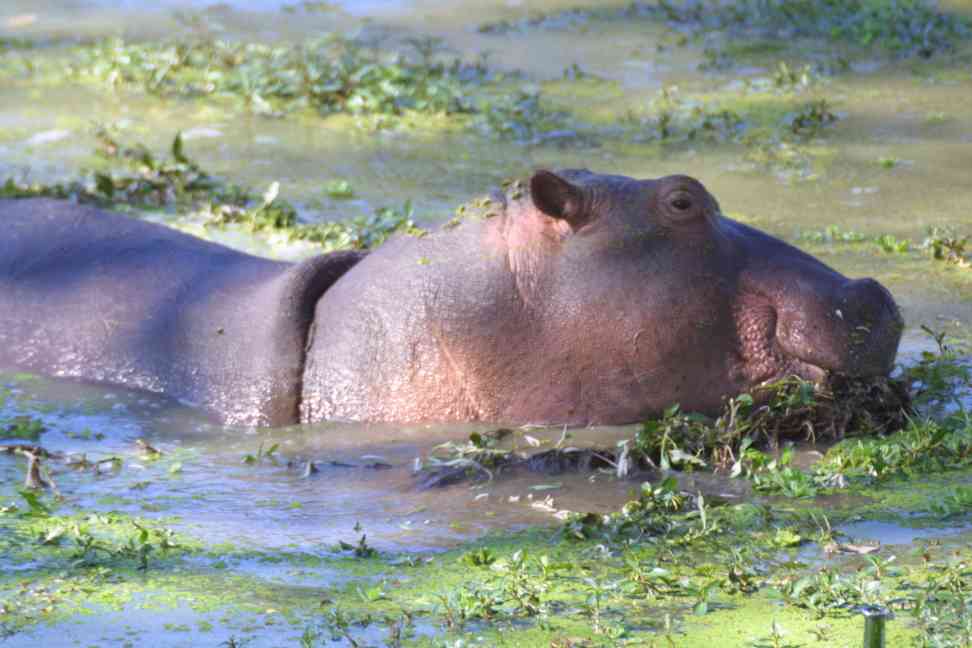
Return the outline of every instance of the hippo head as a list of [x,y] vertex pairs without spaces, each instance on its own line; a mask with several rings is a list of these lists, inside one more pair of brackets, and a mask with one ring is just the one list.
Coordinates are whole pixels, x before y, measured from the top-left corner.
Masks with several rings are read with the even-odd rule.
[[529,199],[519,201],[519,214],[506,236],[514,266],[528,267],[541,239],[556,238],[556,248],[542,264],[547,353],[542,356],[564,360],[546,365],[547,376],[582,383],[555,400],[549,414],[579,406],[568,419],[584,422],[622,422],[638,420],[675,402],[693,411],[716,412],[726,396],[752,391],[763,383],[792,375],[820,382],[830,371],[860,377],[888,375],[892,368],[904,324],[890,292],[873,279],[849,279],[814,258],[769,235],[723,216],[715,198],[697,180],[680,174],[646,181],[569,169],[557,173],[539,171],[531,178]]
[[534,173],[528,187],[516,184],[498,201],[486,201],[484,218],[468,218],[421,237],[401,235],[380,246],[335,283],[317,303],[309,337],[301,406],[301,420],[444,421],[479,420],[512,423],[616,424],[641,421],[677,402],[686,410],[716,413],[728,397],[755,390],[764,382],[793,375],[819,381],[832,371],[857,376],[884,375],[891,370],[903,324],[889,293],[873,280],[849,280],[806,254],[770,236],[724,217],[717,202],[698,181],[679,175],[648,181],[571,170]]

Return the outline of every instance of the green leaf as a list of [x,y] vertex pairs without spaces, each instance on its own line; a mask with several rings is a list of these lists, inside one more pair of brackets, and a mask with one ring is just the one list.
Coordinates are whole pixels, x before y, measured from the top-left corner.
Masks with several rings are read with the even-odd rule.
[[172,144],[172,156],[179,164],[189,164],[189,160],[185,154],[182,135],[181,131],[176,134]]
[[41,501],[38,494],[28,490],[20,489],[18,492],[28,505],[30,510],[23,515],[26,517],[47,517],[51,514],[51,509]]
[[115,189],[113,180],[110,175],[100,172],[95,174],[95,183],[97,192],[109,199],[113,197]]

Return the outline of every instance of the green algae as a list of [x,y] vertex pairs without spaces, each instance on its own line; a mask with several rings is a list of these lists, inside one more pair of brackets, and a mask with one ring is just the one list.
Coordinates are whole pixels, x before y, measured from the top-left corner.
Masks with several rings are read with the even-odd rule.
[[[941,10],[933,3],[920,0],[894,3],[861,1],[837,2],[831,0],[795,2],[750,0],[728,4],[703,0],[660,2],[656,4],[635,2],[626,5],[541,12],[516,22],[507,20],[481,24],[478,29],[482,33],[498,34],[518,30],[537,28],[578,30],[595,20],[619,20],[648,19],[685,27],[698,32],[727,31],[735,35],[755,33],[764,38],[780,39],[780,31],[791,37],[825,38],[835,42],[863,47],[878,45],[895,54],[927,57],[950,48],[969,33],[969,21],[964,15]],[[779,41],[768,41],[780,48]]]
[[[158,97],[210,101],[227,108],[238,106],[256,115],[272,118],[295,112],[311,115],[344,114],[363,117],[361,124],[369,130],[408,125],[424,115],[450,117],[454,129],[457,124],[487,129],[490,133],[521,138],[530,135],[538,124],[551,118],[541,111],[536,96],[518,87],[504,83],[503,75],[490,72],[483,63],[467,64],[460,59],[443,60],[437,39],[411,39],[415,54],[380,51],[367,44],[332,33],[297,45],[235,42],[220,40],[190,40],[183,42],[127,42],[115,39],[34,55],[25,76],[30,84],[96,83],[112,91],[144,93]],[[21,76],[8,70],[8,76]]]
[[[649,645],[669,634],[680,645],[703,645],[722,632],[728,645],[747,645],[770,634],[773,619],[791,640],[808,641],[820,630],[828,641],[851,641],[861,630],[860,618],[843,609],[807,615],[798,596],[789,602],[777,590],[814,569],[778,556],[780,546],[803,545],[820,532],[812,514],[824,516],[824,510],[779,508],[751,503],[710,510],[711,532],[686,542],[663,534],[631,544],[596,539],[577,541],[558,540],[557,530],[538,528],[512,534],[500,532],[440,554],[383,554],[364,559],[300,552],[243,550],[230,544],[211,545],[181,534],[171,555],[153,561],[144,572],[128,560],[64,568],[62,547],[43,545],[25,548],[21,562],[31,567],[7,574],[1,621],[10,632],[26,632],[33,623],[63,623],[78,615],[102,614],[106,611],[163,611],[187,607],[194,615],[275,618],[300,627],[330,627],[326,610],[338,610],[350,619],[390,619],[404,610],[449,637],[480,636],[492,645],[545,645],[564,637],[602,642],[627,641]],[[891,510],[899,521],[910,511],[922,511],[952,473],[917,487],[914,480],[895,480],[853,492],[872,498],[863,506],[859,498],[842,508],[829,501],[825,511],[835,526],[845,519],[880,519]],[[9,546],[21,545],[72,518],[3,518],[5,528],[18,527]],[[902,582],[926,582],[936,571],[932,564],[880,579],[888,597],[906,594]],[[254,572],[241,574],[243,564],[284,567],[283,581]],[[486,618],[469,608],[455,593],[464,592],[491,606]],[[891,634],[903,642],[917,635],[903,614]],[[591,597],[599,591],[598,625],[591,624]],[[735,574],[751,573],[752,584],[741,593]],[[109,529],[124,525],[129,519],[120,516],[98,523]],[[416,637],[414,645],[436,645],[436,639]],[[732,547],[750,555],[732,558]],[[473,614],[457,626],[459,614]],[[687,517],[688,524],[699,524],[698,517]],[[708,583],[722,583],[713,591]]]

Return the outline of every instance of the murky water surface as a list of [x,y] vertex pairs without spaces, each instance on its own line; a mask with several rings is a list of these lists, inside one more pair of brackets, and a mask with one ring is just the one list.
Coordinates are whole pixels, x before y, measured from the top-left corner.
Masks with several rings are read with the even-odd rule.
[[[95,477],[52,461],[53,478],[71,505],[81,510],[107,504],[114,510],[140,515],[181,517],[178,525],[215,543],[232,542],[254,547],[324,550],[354,536],[353,527],[359,522],[376,545],[391,550],[434,550],[497,528],[510,528],[551,521],[552,506],[573,509],[592,505],[605,511],[624,502],[639,482],[619,482],[604,475],[561,475],[549,478],[523,470],[489,482],[425,489],[414,465],[440,443],[467,441],[470,432],[491,430],[482,426],[395,426],[332,423],[275,430],[222,428],[209,423],[197,413],[155,396],[69,382],[33,378],[13,384],[4,416],[34,411],[50,430],[41,439],[46,450],[96,460],[117,455],[125,461],[123,471],[104,470]],[[569,446],[603,445],[632,432],[626,428],[591,429],[570,432]],[[519,448],[532,449],[524,435],[549,448],[563,436],[563,429],[536,429],[517,433]],[[0,464],[8,496],[12,497],[25,467],[9,459]],[[161,458],[146,461],[134,440],[142,438],[163,453]],[[274,453],[246,464],[246,456],[256,457],[262,448]]]
[[[702,179],[727,212],[798,243],[847,274],[874,276],[891,288],[908,320],[900,359],[906,363],[931,346],[921,324],[968,338],[972,329],[972,284],[958,271],[862,247],[801,243],[800,234],[838,222],[843,229],[921,239],[929,225],[947,225],[966,232],[972,224],[972,110],[972,71],[884,60],[856,62],[855,71],[828,79],[822,90],[843,118],[815,144],[820,150],[809,180],[753,168],[736,144],[666,148],[634,142],[572,144],[506,141],[444,130],[431,123],[408,130],[365,133],[345,117],[264,119],[197,103],[118,94],[83,86],[38,87],[19,82],[0,88],[0,176],[18,174],[41,181],[70,178],[92,161],[91,122],[120,124],[132,138],[162,149],[180,129],[190,153],[208,168],[241,184],[260,187],[279,180],[283,195],[298,202],[307,218],[338,219],[413,200],[420,220],[437,221],[470,196],[535,167],[578,167],[644,177],[686,172]],[[438,443],[465,440],[476,427],[323,424],[275,431],[219,428],[192,411],[152,395],[10,374],[0,376],[9,391],[0,415],[37,414],[50,430],[41,437],[46,449],[94,459],[121,456],[123,467],[94,474],[51,463],[66,510],[115,510],[164,520],[210,543],[328,555],[339,541],[355,542],[359,523],[372,543],[384,551],[435,551],[488,532],[550,522],[558,509],[609,511],[625,501],[636,482],[618,481],[606,473],[549,476],[513,471],[490,482],[421,490],[414,463]],[[766,67],[741,67],[713,73],[699,71],[702,46],[671,47],[663,25],[644,20],[569,20],[498,34],[479,33],[480,23],[522,19],[541,10],[573,7],[576,0],[529,2],[490,0],[342,0],[309,10],[298,2],[233,0],[215,5],[194,0],[6,0],[0,7],[0,37],[37,39],[49,44],[117,35],[146,39],[199,33],[228,38],[291,41],[333,30],[401,43],[411,35],[436,35],[459,56],[472,60],[488,52],[491,65],[512,71],[605,128],[644,107],[662,86],[717,93],[741,80],[767,77]],[[211,644],[227,638],[194,630],[211,620],[176,607],[162,614],[100,613],[77,622],[71,631],[74,643],[124,643],[127,632],[163,636],[174,645],[197,645],[201,635]],[[294,586],[321,587],[346,577],[324,568],[297,570],[238,558],[231,570]],[[848,534],[900,545],[956,530],[913,531],[868,521],[841,529]],[[0,502],[15,498],[24,463],[0,455]],[[695,477],[690,487],[730,497],[747,496],[726,479]],[[572,431],[571,445],[605,444],[630,429]],[[354,200],[333,200],[322,190],[326,180],[349,179],[355,190]],[[230,234],[223,241],[278,256],[300,256],[305,250],[266,248]],[[594,85],[564,86],[564,70],[573,64],[599,79]],[[559,440],[562,430],[518,431],[519,444],[529,435],[549,446]],[[163,452],[161,459],[145,460],[134,443],[141,437]],[[48,643],[50,630],[42,627],[28,641]],[[236,620],[237,628],[267,621],[257,616]],[[276,450],[248,465],[260,448]],[[892,169],[878,163],[882,157],[898,160]],[[175,640],[167,629],[187,627]],[[306,475],[309,460],[318,470]]]

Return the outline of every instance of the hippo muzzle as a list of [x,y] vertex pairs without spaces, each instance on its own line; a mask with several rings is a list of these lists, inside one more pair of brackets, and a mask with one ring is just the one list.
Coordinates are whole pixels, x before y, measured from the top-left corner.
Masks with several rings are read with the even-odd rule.
[[756,345],[769,360],[763,359],[764,379],[772,379],[784,374],[795,374],[810,380],[821,380],[827,372],[859,377],[886,376],[892,371],[903,327],[902,317],[889,291],[874,279],[848,279],[814,258],[782,242],[750,228],[734,223],[738,233],[745,237],[754,260],[750,269],[744,272],[745,291],[760,296],[754,300],[761,304],[763,316],[772,320],[759,327],[769,337]]
[[876,376],[889,374],[893,366],[903,326],[902,318],[890,294],[883,286],[873,279],[839,281],[832,291],[817,290],[805,293],[797,291],[786,297],[776,328],[776,338],[782,351],[790,357],[823,370],[855,376]]

